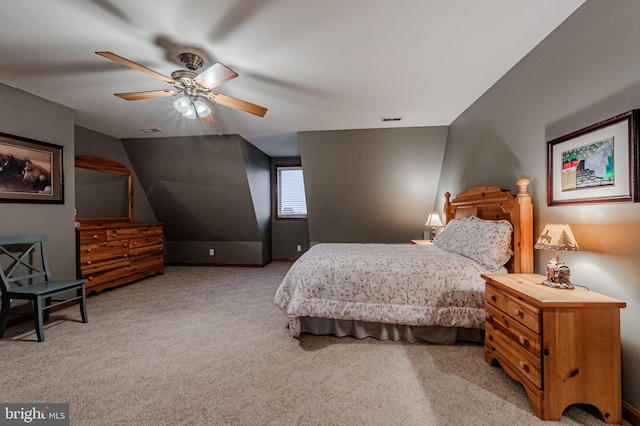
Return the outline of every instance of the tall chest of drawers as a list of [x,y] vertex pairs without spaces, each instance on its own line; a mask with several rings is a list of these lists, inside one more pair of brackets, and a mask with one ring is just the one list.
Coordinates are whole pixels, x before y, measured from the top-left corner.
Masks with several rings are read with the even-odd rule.
[[76,229],[78,256],[77,271],[78,277],[86,279],[86,290],[88,294],[97,293],[105,289],[133,282],[152,275],[164,273],[164,248],[163,225],[156,223],[149,224],[135,223],[116,223],[100,226],[86,226],[82,225]]
[[499,364],[509,376],[522,384],[528,396],[533,412],[543,420],[560,420],[564,409],[573,404],[588,404],[597,408],[607,423],[622,423],[620,321],[620,309],[627,305],[622,301],[578,287],[574,290],[565,290],[548,287],[540,284],[546,277],[534,274],[488,274],[482,276],[486,282],[485,294],[486,304],[485,360],[490,365]]

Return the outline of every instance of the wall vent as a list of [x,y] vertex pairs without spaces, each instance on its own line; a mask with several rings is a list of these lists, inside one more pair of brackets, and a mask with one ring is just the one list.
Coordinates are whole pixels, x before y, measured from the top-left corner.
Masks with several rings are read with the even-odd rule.
[[157,128],[141,128],[143,129],[139,129],[144,133],[158,133],[163,132],[161,129]]
[[384,117],[380,120],[383,122],[401,121],[402,119],[402,117]]

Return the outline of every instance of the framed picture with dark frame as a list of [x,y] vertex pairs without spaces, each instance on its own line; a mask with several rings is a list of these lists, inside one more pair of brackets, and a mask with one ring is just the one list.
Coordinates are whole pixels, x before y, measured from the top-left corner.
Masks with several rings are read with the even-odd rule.
[[548,142],[547,159],[547,201],[549,206],[596,203],[640,201],[640,194],[638,168],[639,156],[638,127],[640,123],[639,110],[633,110],[555,139]]
[[48,143],[33,140],[26,138],[0,133],[0,202],[27,203],[64,203],[63,192],[63,147]]

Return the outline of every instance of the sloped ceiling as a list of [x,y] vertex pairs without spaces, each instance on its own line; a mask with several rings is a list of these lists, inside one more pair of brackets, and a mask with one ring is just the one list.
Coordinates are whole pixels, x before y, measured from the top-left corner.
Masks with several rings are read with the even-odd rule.
[[[120,139],[129,138],[238,134],[271,156],[298,155],[296,132],[305,131],[449,125],[452,121],[575,10],[584,0],[396,0],[325,0],[217,0],[168,1],[148,0],[59,0],[45,6],[41,0],[4,1],[0,18],[0,82],[75,109],[77,125]],[[150,76],[99,57],[93,52],[108,50],[166,75],[181,67],[176,56],[183,51],[198,51],[208,64],[219,61],[239,73],[239,77],[219,87],[219,92],[269,108],[263,119],[216,104],[213,125],[183,119],[172,107],[172,97],[128,102],[116,97],[112,93],[166,89],[171,87]],[[402,117],[401,121],[381,122],[382,117]],[[162,133],[146,134],[140,129],[160,129]]]
[[[165,236],[167,240],[184,241],[252,241],[261,239],[251,192],[249,186],[242,146],[246,142],[236,135],[219,137],[162,138],[137,141],[124,140],[125,149],[148,199],[158,220],[165,224]],[[269,188],[267,175],[267,193]]]

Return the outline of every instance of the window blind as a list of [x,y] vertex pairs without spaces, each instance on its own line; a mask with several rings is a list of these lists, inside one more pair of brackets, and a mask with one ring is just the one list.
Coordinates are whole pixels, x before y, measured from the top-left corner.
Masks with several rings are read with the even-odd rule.
[[294,166],[277,167],[277,180],[278,192],[277,196],[278,210],[278,218],[307,218],[307,210],[306,199],[304,189],[304,180],[302,168]]

